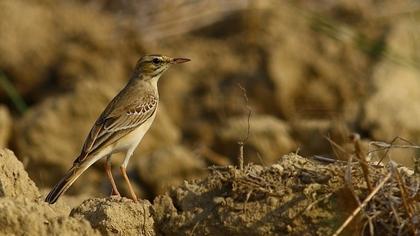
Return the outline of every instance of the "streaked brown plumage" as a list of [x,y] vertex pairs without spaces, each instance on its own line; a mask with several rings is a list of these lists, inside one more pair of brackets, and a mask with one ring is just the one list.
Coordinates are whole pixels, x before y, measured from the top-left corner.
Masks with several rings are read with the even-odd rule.
[[86,139],[80,154],[65,175],[53,188],[44,201],[54,203],[74,182],[87,168],[100,159],[106,158],[106,171],[112,185],[112,193],[118,195],[119,194],[110,170],[110,158],[113,153],[122,152],[126,153],[125,158],[120,168],[123,176],[128,185],[132,199],[137,200],[126,173],[126,167],[133,152],[151,125],[156,115],[159,99],[157,83],[161,75],[168,69],[171,64],[177,64],[189,61],[189,59],[179,58],[174,58],[158,55],[149,55],[143,57],[138,61],[131,78],[127,84],[108,105],[96,121]]

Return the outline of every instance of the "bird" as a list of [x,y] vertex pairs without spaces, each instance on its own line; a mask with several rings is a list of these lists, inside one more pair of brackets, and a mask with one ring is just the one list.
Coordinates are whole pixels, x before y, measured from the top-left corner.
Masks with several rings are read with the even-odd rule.
[[190,61],[188,58],[173,58],[162,55],[145,55],[138,60],[132,74],[130,79],[126,85],[109,103],[95,122],[86,138],[79,156],[74,161],[72,166],[52,189],[44,201],[50,204],[54,204],[62,194],[66,192],[82,173],[88,169],[91,165],[102,159],[105,159],[105,171],[112,187],[111,196],[115,195],[121,197],[114,180],[111,169],[111,156],[115,153],[125,153],[124,159],[120,167],[121,174],[128,186],[129,192],[132,200],[136,202],[137,198],[126,172],[127,165],[134,151],[148,130],[155,119],[159,103],[158,82],[160,77],[171,65],[183,63]]

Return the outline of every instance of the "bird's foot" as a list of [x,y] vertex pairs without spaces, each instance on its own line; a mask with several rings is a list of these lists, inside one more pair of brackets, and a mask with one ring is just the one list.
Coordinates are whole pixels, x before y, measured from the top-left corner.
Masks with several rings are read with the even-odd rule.
[[121,198],[121,194],[117,191],[112,190],[110,196],[110,197]]
[[138,203],[139,201],[136,195],[133,195],[132,198],[133,202]]

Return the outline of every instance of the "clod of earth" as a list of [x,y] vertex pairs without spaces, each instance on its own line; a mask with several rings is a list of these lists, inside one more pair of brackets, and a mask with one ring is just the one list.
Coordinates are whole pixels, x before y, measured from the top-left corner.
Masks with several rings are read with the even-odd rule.
[[98,229],[102,235],[138,235],[151,236],[155,235],[154,228],[154,221],[150,213],[151,204],[147,201],[143,201],[139,203],[136,203],[131,200],[124,198],[121,199],[113,198],[108,199],[95,198],[84,201],[78,208],[73,209],[70,215],[76,218],[89,220],[93,228]]

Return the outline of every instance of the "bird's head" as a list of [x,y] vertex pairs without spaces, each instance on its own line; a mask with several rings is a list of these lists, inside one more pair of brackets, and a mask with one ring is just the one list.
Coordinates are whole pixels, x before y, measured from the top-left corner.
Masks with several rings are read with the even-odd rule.
[[136,75],[136,77],[147,80],[156,78],[157,80],[171,65],[176,64],[184,63],[190,61],[190,59],[184,58],[173,58],[161,55],[146,55],[139,59],[137,63],[135,71]]

